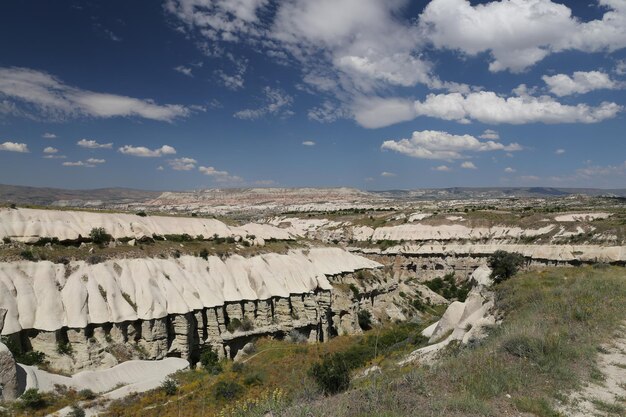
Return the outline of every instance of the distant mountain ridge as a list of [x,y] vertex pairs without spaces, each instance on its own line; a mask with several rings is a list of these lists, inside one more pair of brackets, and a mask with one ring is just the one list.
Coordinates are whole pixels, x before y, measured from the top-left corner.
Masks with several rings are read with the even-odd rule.
[[273,199],[290,198],[329,200],[375,201],[395,199],[402,200],[436,200],[490,198],[553,198],[574,195],[618,197],[626,197],[626,189],[566,188],[542,187],[457,187],[429,189],[367,191],[346,187],[325,187],[315,188],[311,187],[293,188],[245,188],[211,189],[184,191],[150,191],[125,188],[109,188],[77,190],[55,188],[6,185],[0,184],[0,203],[9,203],[50,206],[97,207],[113,205],[138,204],[179,198],[188,199],[212,199],[219,195],[245,202],[250,197]]

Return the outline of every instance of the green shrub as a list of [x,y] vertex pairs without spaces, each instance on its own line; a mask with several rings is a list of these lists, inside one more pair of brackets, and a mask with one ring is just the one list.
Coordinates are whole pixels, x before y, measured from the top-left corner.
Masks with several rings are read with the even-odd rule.
[[34,388],[30,388],[24,392],[20,398],[20,404],[25,408],[34,409],[38,409],[42,408],[46,406],[46,402],[43,396],[38,389]]
[[85,417],[86,415],[85,411],[79,406],[77,405],[73,405],[71,406],[71,410],[67,415],[67,417]]
[[214,388],[215,396],[219,401],[219,399],[228,400],[232,400],[236,398],[240,394],[242,390],[242,386],[234,381],[226,381],[222,380],[217,383]]
[[261,385],[263,382],[263,378],[262,374],[258,372],[254,372],[245,376],[244,380],[244,384],[247,386],[254,386]]
[[24,250],[20,252],[20,255],[22,259],[30,261],[36,261],[36,257],[35,256],[31,250]]
[[105,229],[101,227],[97,228],[92,228],[89,234],[89,236],[93,243],[100,245],[102,245],[106,243],[108,243],[113,239],[111,235],[107,233]]
[[8,244],[11,243],[11,239],[10,238],[5,236],[4,238],[3,236],[3,242],[4,244]]
[[68,342],[58,342],[57,345],[57,353],[61,354],[62,355],[70,355],[73,353],[73,349],[70,343]]
[[88,389],[83,389],[79,391],[78,392],[78,396],[83,399],[86,400],[92,400],[96,398],[97,396],[92,390]]
[[200,357],[200,362],[203,368],[207,371],[212,374],[218,374],[222,371],[222,367],[219,363],[219,358],[216,352],[215,352],[209,347],[204,347],[201,352]]
[[360,293],[358,289],[355,284],[351,283],[349,285],[349,289],[351,290],[353,294],[353,298],[355,299],[359,299],[359,293]]
[[171,396],[176,394],[178,390],[178,385],[176,381],[171,378],[168,378],[163,381],[161,385],[161,389],[165,392],[166,395]]
[[499,250],[490,255],[488,262],[489,266],[492,270],[491,277],[494,281],[494,283],[499,283],[508,279],[515,275],[519,269],[524,263],[524,256],[518,253],[511,253]]
[[371,317],[372,319],[371,313],[367,310],[360,310],[357,314],[358,319],[358,323],[361,329],[366,330],[372,329],[371,328]]
[[325,395],[332,395],[344,391],[349,387],[350,381],[350,369],[341,356],[337,355],[332,355],[313,365],[310,370],[310,374]]
[[234,333],[234,332],[242,327],[242,323],[238,318],[235,318],[231,319],[226,327],[227,329],[230,333]]
[[137,212],[136,215],[141,217],[145,217],[148,215],[143,211],[139,211],[141,212]]
[[205,248],[204,248],[200,251],[199,256],[205,260],[208,260],[209,253],[207,249]]

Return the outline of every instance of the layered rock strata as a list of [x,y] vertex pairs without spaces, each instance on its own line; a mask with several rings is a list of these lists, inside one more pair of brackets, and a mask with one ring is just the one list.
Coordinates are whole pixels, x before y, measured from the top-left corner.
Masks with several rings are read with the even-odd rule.
[[0,263],[0,308],[8,310],[2,334],[8,336],[25,351],[33,350],[43,352],[54,368],[68,372],[91,368],[109,367],[127,359],[159,359],[169,356],[180,357],[195,363],[203,346],[212,346],[219,354],[231,357],[252,338],[261,335],[284,335],[295,329],[312,341],[325,340],[334,330],[330,279],[365,269],[380,268],[381,264],[336,248],[313,248],[309,250],[292,251],[285,255],[271,253],[249,258],[234,255],[224,260],[217,257],[202,258],[185,256],[175,259],[117,259],[93,265],[78,260],[65,265],[45,261]]

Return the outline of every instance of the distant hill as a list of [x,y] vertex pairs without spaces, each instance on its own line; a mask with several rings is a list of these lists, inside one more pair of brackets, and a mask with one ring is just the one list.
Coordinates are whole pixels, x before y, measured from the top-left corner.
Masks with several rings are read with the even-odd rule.
[[158,197],[162,192],[138,190],[122,188],[108,188],[85,190],[68,190],[64,189],[21,186],[6,185],[0,184],[0,202],[7,203],[39,205],[99,206],[105,204],[121,204],[145,201]]
[[27,205],[86,207],[99,207],[147,204],[151,206],[177,204],[190,204],[210,201],[214,204],[224,204],[255,205],[264,201],[271,202],[299,203],[332,201],[373,202],[387,200],[427,200],[520,198],[554,198],[572,195],[626,197],[626,189],[562,188],[540,187],[459,187],[435,189],[394,190],[378,191],[363,191],[351,188],[249,188],[213,189],[173,192],[148,191],[123,188],[108,188],[85,190],[74,190],[6,185],[0,184],[0,203],[11,203]]

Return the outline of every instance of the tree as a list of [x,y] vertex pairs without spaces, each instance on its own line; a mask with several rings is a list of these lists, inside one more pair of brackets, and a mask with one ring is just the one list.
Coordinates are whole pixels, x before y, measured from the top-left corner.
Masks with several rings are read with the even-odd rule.
[[100,245],[110,242],[113,238],[110,234],[108,234],[104,228],[100,227],[98,228],[92,228],[89,235],[93,243]]
[[502,250],[498,250],[489,257],[488,264],[492,270],[491,277],[495,283],[500,283],[510,278],[517,273],[519,269],[524,263],[524,256],[518,253],[510,253]]

